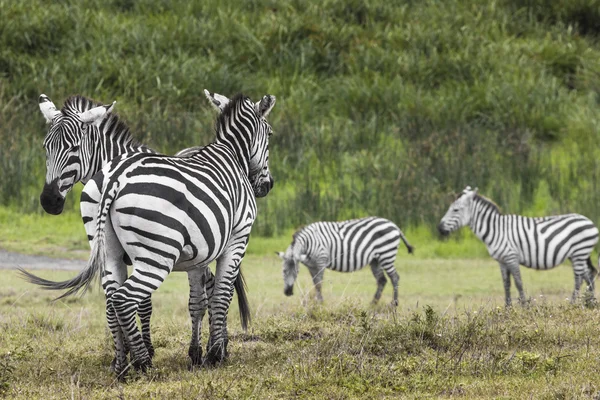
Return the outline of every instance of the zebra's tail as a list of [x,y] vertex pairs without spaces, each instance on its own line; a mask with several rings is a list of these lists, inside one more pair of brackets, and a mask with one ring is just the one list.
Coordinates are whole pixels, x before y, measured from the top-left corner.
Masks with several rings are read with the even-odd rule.
[[[590,257],[588,257],[587,262],[589,274],[592,281],[598,276],[598,270],[594,267]],[[599,263],[600,261],[600,256],[599,258]]]
[[246,283],[244,277],[243,278],[241,267],[234,282],[234,287],[237,294],[241,325],[245,333],[251,320],[251,313],[248,300],[246,293]]
[[409,254],[414,254],[414,248],[408,241],[406,237],[400,229],[398,229],[400,236],[401,239],[404,243],[407,248]]
[[23,268],[18,268],[22,277],[29,282],[48,290],[61,290],[68,289],[67,291],[55,299],[56,300],[72,295],[78,292],[82,295],[88,290],[91,283],[99,274],[104,265],[104,235],[95,239],[93,249],[87,267],[82,270],[77,276],[70,280],[57,282],[44,279],[24,270]]

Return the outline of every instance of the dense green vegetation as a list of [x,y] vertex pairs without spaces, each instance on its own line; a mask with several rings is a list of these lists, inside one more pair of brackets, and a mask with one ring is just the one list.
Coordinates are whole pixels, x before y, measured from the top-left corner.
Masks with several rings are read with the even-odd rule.
[[[41,212],[37,199],[44,180],[43,119],[37,108],[37,95],[45,92],[60,106],[68,95],[78,93],[106,102],[118,99],[117,109],[141,140],[166,153],[212,140],[213,115],[202,95],[203,87],[229,96],[240,90],[256,99],[268,92],[280,99],[270,119],[276,132],[271,145],[271,166],[277,183],[272,195],[262,201],[255,232],[261,235],[279,234],[304,223],[322,219],[338,219],[375,214],[393,219],[403,226],[434,226],[446,209],[452,195],[468,184],[475,186],[509,211],[543,214],[572,211],[600,220],[598,166],[600,79],[600,1],[592,0],[407,1],[402,3],[379,0],[270,1],[210,0],[200,2],[149,0],[28,1],[0,0],[0,202],[26,212]],[[77,196],[70,195],[70,209],[77,209]]]
[[[113,356],[111,339],[104,317],[105,304],[100,289],[81,297],[52,303],[53,294],[33,287],[17,277],[15,272],[4,272],[0,295],[0,397],[30,399],[67,398],[104,399],[124,398],[265,399],[297,398],[364,399],[396,398],[535,399],[590,399],[599,396],[598,367],[600,309],[588,309],[568,303],[574,275],[568,266],[545,272],[522,269],[527,295],[532,297],[530,307],[503,308],[503,287],[497,266],[492,260],[482,261],[421,260],[406,257],[396,263],[401,276],[400,303],[395,313],[387,306],[393,294],[388,284],[378,307],[369,305],[377,285],[368,267],[351,275],[326,271],[323,291],[325,302],[321,307],[310,300],[310,276],[305,267],[301,270],[294,297],[284,297],[280,260],[275,256],[248,256],[244,262],[254,323],[246,334],[241,331],[234,300],[228,325],[231,336],[229,361],[218,368],[189,371],[186,357],[190,331],[187,304],[188,283],[185,273],[172,273],[153,297],[154,309],[152,331],[156,352],[154,366],[146,375],[131,373],[127,385],[117,382],[108,367]],[[75,272],[39,271],[42,276],[58,281],[72,276]],[[208,337],[206,322],[203,331],[204,346]]]

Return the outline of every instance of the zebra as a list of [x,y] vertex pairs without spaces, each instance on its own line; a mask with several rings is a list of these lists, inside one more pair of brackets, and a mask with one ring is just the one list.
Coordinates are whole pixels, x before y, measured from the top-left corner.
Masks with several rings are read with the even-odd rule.
[[[112,159],[121,154],[137,152],[146,153],[157,153],[134,139],[127,125],[113,112],[116,101],[109,105],[102,105],[83,96],[71,96],[65,101],[62,110],[58,110],[48,96],[42,94],[39,98],[39,108],[50,127],[44,140],[47,167],[45,184],[40,197],[40,202],[44,210],[52,215],[60,214],[63,210],[66,195],[79,180],[85,184]],[[198,317],[204,314],[208,301],[207,297],[214,283],[212,272],[207,268],[204,274],[199,275],[197,270],[188,271],[190,286],[189,312],[192,320],[192,336],[197,338]],[[96,220],[101,192],[89,189],[81,198],[81,214],[91,247],[96,227]],[[151,298],[147,298],[140,306],[138,310],[142,327],[142,334],[151,358],[154,354],[150,332],[150,322],[152,311]],[[250,313],[241,272],[235,283],[238,299],[242,328],[246,331],[250,318]],[[204,90],[204,94],[214,108],[220,112],[229,100],[226,96]],[[198,146],[182,150],[175,155],[179,157],[189,157],[202,148]],[[196,350],[190,349],[189,354],[193,365],[199,365],[201,361]]]
[[293,234],[293,240],[285,252],[276,253],[283,261],[284,295],[289,296],[293,295],[293,287],[299,271],[299,261],[307,266],[312,277],[318,302],[323,302],[321,290],[324,270],[328,268],[335,271],[346,272],[352,272],[362,269],[365,265],[370,264],[372,272],[377,282],[377,290],[372,301],[373,305],[380,300],[384,287],[387,282],[384,272],[389,276],[393,286],[393,301],[391,305],[398,306],[398,290],[399,276],[394,266],[400,240],[402,240],[407,248],[409,253],[413,253],[414,249],[409,243],[403,233],[396,224],[386,219],[372,216],[363,218],[337,222],[315,222],[304,227]]
[[[265,197],[275,184],[268,167],[268,141],[273,131],[266,118],[276,103],[276,96],[267,95],[256,103],[239,93],[224,106],[215,124],[216,140],[185,159],[146,153],[134,153],[116,156],[84,188],[82,196],[101,187],[101,192],[94,245],[87,267],[74,278],[64,282],[29,279],[50,289],[69,289],[63,296],[86,290],[96,276],[100,276],[107,300],[107,320],[115,343],[116,359],[114,370],[120,379],[126,370],[126,353],[125,342],[129,344],[134,366],[145,371],[153,363],[135,322],[135,313],[141,302],[156,290],[171,271],[204,270],[211,261],[217,261],[213,293],[210,299],[210,332],[205,363],[211,366],[226,359],[228,343],[226,318],[240,264],[246,250],[251,229],[257,213],[256,197]],[[122,275],[121,260],[126,252],[133,263],[133,270],[129,278]]]
[[593,222],[584,216],[577,214],[568,214],[533,218],[517,215],[503,215],[495,203],[477,193],[478,189],[467,186],[451,205],[438,226],[440,234],[446,236],[464,226],[468,225],[476,236],[485,244],[491,257],[499,263],[505,291],[505,305],[511,307],[510,276],[512,275],[519,294],[520,304],[526,303],[519,266],[543,270],[551,269],[569,259],[573,266],[575,277],[575,288],[571,299],[572,303],[577,299],[582,280],[586,281],[591,299],[594,299],[594,280],[598,272],[592,264],[590,256],[598,240],[599,232]]

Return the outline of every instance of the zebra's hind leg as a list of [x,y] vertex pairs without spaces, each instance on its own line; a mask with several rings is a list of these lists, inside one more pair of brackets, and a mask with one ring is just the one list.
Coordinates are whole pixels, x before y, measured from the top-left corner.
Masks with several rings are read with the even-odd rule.
[[598,273],[597,269],[593,265],[589,256],[587,262],[587,273],[583,276],[588,286],[587,291],[588,289],[588,297],[590,302],[596,303],[595,294],[595,280]]
[[150,358],[153,358],[154,354],[154,350],[151,339],[150,327],[150,323],[152,311],[152,306],[151,295],[149,297],[141,301],[138,310],[138,315],[140,319],[142,332],[143,341],[148,351]]
[[[120,326],[130,346],[132,359],[131,362],[135,368],[145,372],[152,364],[148,351],[136,323],[136,314],[138,310],[140,302],[151,296],[152,292],[160,286],[172,268],[172,260],[170,265],[162,265],[159,260],[146,257],[139,257],[134,263],[134,270],[127,280],[114,293],[109,299],[109,303],[113,308],[116,314]],[[147,260],[152,263],[151,265],[144,263],[142,260]],[[116,370],[117,375],[123,371]]]
[[210,335],[207,347],[207,353],[205,361],[206,365],[214,365],[223,361],[227,356],[228,335],[227,330],[227,313],[233,296],[234,286],[234,282],[239,272],[239,267],[247,245],[247,236],[242,241],[235,243],[229,248],[217,260],[214,289],[209,301],[209,307],[211,315],[209,315],[210,325]]
[[206,281],[205,270],[211,271],[206,267],[198,267],[188,271],[188,279],[190,288],[189,309],[192,325],[192,334],[188,354],[190,358],[192,366],[200,366],[202,363],[202,350],[200,340],[202,321],[207,308],[208,302],[205,289]]
[[371,304],[377,304],[380,299],[385,286],[387,282],[384,272],[380,267],[377,261],[373,260],[370,264],[372,272],[377,282],[377,289]]
[[590,301],[594,302],[594,281],[592,277],[596,271],[588,257],[588,260],[580,259],[571,259],[572,263],[574,272],[575,285],[573,293],[571,300],[571,304],[577,302],[582,281],[585,280],[587,285],[587,294],[585,300],[586,302]]

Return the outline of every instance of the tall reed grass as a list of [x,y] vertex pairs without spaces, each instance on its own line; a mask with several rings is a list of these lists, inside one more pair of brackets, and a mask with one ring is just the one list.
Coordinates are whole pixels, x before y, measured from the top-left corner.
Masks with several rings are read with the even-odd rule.
[[[255,232],[269,237],[314,220],[349,218],[372,214],[390,218],[402,225],[435,226],[454,194],[466,185],[477,186],[509,212],[579,212],[599,220],[598,158],[600,83],[600,1],[594,0],[409,1],[405,2],[324,0],[320,2],[213,0],[198,2],[147,0],[27,2],[0,0],[0,166],[0,200],[28,212],[41,212],[36,199],[44,181],[43,120],[37,109],[37,95],[45,92],[59,105],[70,94],[79,93],[104,102],[118,100],[117,109],[139,138],[157,150],[168,153],[212,140],[212,114],[201,93],[204,88],[231,96],[239,90],[256,99],[268,92],[279,97],[277,108],[269,119],[275,130],[271,147],[271,164],[277,184],[273,194],[260,201],[260,210]],[[77,208],[77,196],[71,196],[69,208]]]

